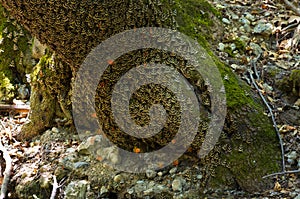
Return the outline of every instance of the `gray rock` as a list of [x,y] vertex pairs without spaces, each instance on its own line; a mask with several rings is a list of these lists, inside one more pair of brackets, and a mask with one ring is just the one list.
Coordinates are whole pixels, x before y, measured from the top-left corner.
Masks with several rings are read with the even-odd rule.
[[82,155],[89,155],[100,146],[103,147],[107,146],[107,145],[103,139],[104,138],[100,135],[96,135],[94,136],[88,137],[87,139],[80,144],[77,148],[78,153]]
[[254,54],[257,56],[263,52],[263,51],[259,45],[255,43],[251,42],[250,45],[250,46],[252,49]]
[[253,22],[254,20],[255,22],[255,17],[249,13],[247,11],[245,14],[245,18]]
[[174,181],[173,179],[172,186],[173,191],[177,191],[181,192],[183,188],[183,179],[180,178],[176,178]]
[[233,42],[231,45],[230,43],[230,48],[233,50],[237,49],[236,48],[236,46]]
[[74,169],[77,169],[83,167],[88,167],[89,165],[89,163],[85,162],[77,162],[72,165],[74,165]]
[[287,156],[288,160],[287,160],[290,164],[294,164],[296,159],[297,159],[297,152],[295,151],[290,152]]
[[57,133],[57,135],[60,131],[58,128],[54,127],[50,130],[54,133]]
[[172,174],[176,173],[177,169],[177,167],[172,168],[169,172],[171,174]]
[[250,21],[244,17],[241,17],[239,21],[241,23],[245,25],[245,24],[249,25],[250,23]]
[[146,170],[146,174],[147,178],[152,179],[153,178],[157,175],[156,171],[152,170]]
[[200,174],[196,176],[198,180],[200,180],[204,177],[202,176],[204,175]]
[[250,40],[250,38],[245,35],[243,35],[239,37],[241,41],[242,40],[244,43],[248,43]]
[[87,193],[88,192],[90,188],[89,187],[89,182],[85,180],[80,180],[82,181],[73,181],[67,185],[64,192],[65,196],[64,199],[86,199]]
[[263,34],[269,35],[272,34],[273,26],[271,23],[260,22],[254,27],[253,31],[254,33]]
[[219,43],[218,45],[218,49],[223,52],[225,48],[225,44],[223,43]]
[[102,186],[100,190],[100,196],[102,196],[107,193],[109,192],[107,188],[104,186]]
[[230,24],[231,22],[230,23],[229,19],[225,18],[222,18],[222,22],[226,24]]
[[300,194],[299,194],[293,199],[300,199]]
[[244,31],[249,33],[253,31],[252,30],[250,26],[251,25],[245,24],[244,23],[243,29],[244,27]]

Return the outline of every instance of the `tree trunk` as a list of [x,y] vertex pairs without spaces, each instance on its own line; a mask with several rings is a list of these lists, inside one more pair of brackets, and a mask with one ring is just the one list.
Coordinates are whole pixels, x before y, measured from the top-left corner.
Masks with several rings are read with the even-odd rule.
[[[87,55],[95,47],[103,41],[118,33],[128,30],[144,27],[159,27],[177,29],[183,33],[197,40],[209,53],[220,71],[222,78],[227,77],[224,81],[227,100],[227,115],[222,134],[217,144],[207,157],[195,161],[203,167],[203,187],[208,186],[215,187],[226,186],[230,188],[238,186],[248,191],[256,191],[270,186],[270,182],[262,180],[262,176],[280,170],[280,148],[271,122],[268,117],[264,115],[264,108],[255,93],[235,76],[230,69],[219,61],[213,54],[209,42],[218,39],[222,32],[215,31],[221,28],[218,18],[220,14],[206,2],[201,0],[175,1],[170,0],[104,1],[78,1],[74,0],[66,1],[50,0],[46,1],[0,0],[2,4],[16,20],[20,22],[34,36],[42,43],[50,47],[55,53],[55,59],[49,51],[41,58],[32,75],[32,87],[31,104],[32,110],[31,123],[26,126],[20,138],[30,139],[53,125],[61,119],[66,118],[72,127],[71,100],[76,74]],[[120,147],[129,150],[135,145],[146,152],[162,146],[174,136],[171,130],[178,128],[177,123],[174,128],[171,121],[165,132],[154,139],[140,140],[125,135],[113,122],[110,108],[102,108],[110,105],[111,89],[121,75],[133,67],[155,59],[154,53],[160,53],[161,58],[171,56],[167,53],[148,49],[143,49],[127,53],[113,62],[104,74],[105,78],[101,79],[97,89],[96,104],[97,116],[106,122],[100,122],[105,133]],[[203,106],[208,115],[210,111],[210,101],[205,94],[204,87],[205,82],[197,75],[189,77],[190,71],[184,62],[179,62],[179,66],[173,64],[194,87],[200,89],[197,93],[202,102],[209,101]],[[195,157],[202,144],[207,124],[204,120],[199,128],[198,133],[189,150],[190,157]],[[147,114],[137,113],[133,118],[142,118],[139,124],[144,125],[148,123]],[[168,91],[162,92],[164,88],[160,88],[159,92],[164,94],[172,92]],[[154,90],[151,85],[143,90]],[[144,109],[149,113],[149,107],[138,107]],[[150,97],[150,103],[154,103],[155,99]],[[167,58],[161,62],[167,62]]]

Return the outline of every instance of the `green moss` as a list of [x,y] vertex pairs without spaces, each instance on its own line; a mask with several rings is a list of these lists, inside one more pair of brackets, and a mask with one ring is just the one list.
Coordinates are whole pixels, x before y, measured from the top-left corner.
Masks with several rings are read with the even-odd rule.
[[212,17],[220,18],[221,14],[205,0],[189,0],[183,1],[179,0],[175,0],[172,9],[177,11],[176,20],[179,26],[179,31],[183,32],[193,38],[196,38],[200,44],[204,47],[208,48],[209,46],[207,40],[211,40],[212,36],[212,32],[206,33],[205,35],[201,33],[211,29],[214,24]]

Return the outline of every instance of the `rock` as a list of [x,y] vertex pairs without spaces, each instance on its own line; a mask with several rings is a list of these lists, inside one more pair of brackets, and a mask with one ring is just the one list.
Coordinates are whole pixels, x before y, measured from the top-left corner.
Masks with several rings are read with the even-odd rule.
[[47,172],[46,173],[42,173],[39,179],[41,188],[47,189],[48,187],[49,189],[50,183],[51,179],[52,181],[51,174]]
[[162,172],[158,172],[157,174],[159,177],[163,176],[163,173]]
[[218,49],[223,52],[225,48],[225,44],[223,43],[219,43],[218,45]]
[[298,106],[300,107],[300,97],[295,103],[295,104],[293,105]]
[[50,130],[54,133],[58,133],[57,134],[60,132],[58,128],[54,127]]
[[82,167],[88,167],[90,164],[87,162],[75,162],[74,165],[74,169],[78,169]]
[[263,52],[263,51],[259,45],[255,43],[251,42],[250,45],[251,48],[254,54],[257,56]]
[[110,191],[104,186],[102,186],[100,190],[100,197],[108,193]]
[[230,47],[233,52],[236,48],[236,45],[233,43],[229,45],[231,46]]
[[119,174],[115,176],[113,180],[115,181],[113,182],[120,183],[123,181],[124,181],[123,176],[120,174]]
[[245,24],[249,25],[250,23],[250,21],[244,17],[241,17],[239,21],[241,23],[245,25]]
[[169,172],[171,174],[172,174],[176,173],[177,169],[177,167],[172,168]]
[[153,178],[157,175],[156,171],[152,170],[146,170],[146,174],[147,178],[152,179]]
[[100,148],[97,152],[97,155],[99,155],[106,160],[110,161],[113,164],[118,164],[116,163],[120,162],[119,151],[117,147],[115,146],[111,146],[113,147],[104,148],[102,151]]
[[222,22],[226,24],[230,24],[231,22],[226,18],[222,18]]
[[238,38],[245,43],[248,43],[250,40],[250,38],[245,35],[243,35]]
[[290,164],[294,164],[295,161],[297,157],[297,152],[295,151],[290,152],[287,156],[288,160],[287,160]]
[[19,86],[18,91],[18,97],[22,100],[28,99],[30,94],[29,90],[25,84],[23,84]]
[[196,176],[198,180],[200,180],[204,177],[202,176],[204,175],[200,174]]
[[259,22],[258,23],[254,28],[253,31],[254,33],[263,34],[269,35],[272,34],[273,26],[271,23]]
[[90,188],[89,187],[89,182],[85,180],[80,180],[82,181],[73,181],[67,185],[64,192],[65,196],[64,199],[86,199],[87,193],[88,192]]
[[173,191],[177,191],[181,192],[183,188],[183,179],[179,178],[176,178],[172,183],[172,187]]
[[[96,136],[92,136],[88,138],[80,144],[77,148],[78,153],[82,155],[88,155],[92,154],[92,153],[98,145],[99,143],[103,144],[102,140],[103,140],[101,135],[94,135]],[[101,147],[104,147],[104,145],[101,145]]]
[[300,194],[297,194],[299,195],[294,198],[295,199],[300,199]]
[[255,17],[249,13],[247,11],[245,14],[245,18],[253,22],[254,20],[255,22]]
[[251,25],[245,24],[243,25],[245,26],[242,26],[244,30],[244,31],[249,33],[253,31],[252,30],[250,26]]

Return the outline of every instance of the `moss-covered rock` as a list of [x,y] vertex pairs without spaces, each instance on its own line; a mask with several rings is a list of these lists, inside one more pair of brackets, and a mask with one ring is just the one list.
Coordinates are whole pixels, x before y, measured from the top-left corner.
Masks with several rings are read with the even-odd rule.
[[287,75],[280,80],[279,80],[277,84],[278,88],[282,90],[284,92],[291,96],[300,97],[300,70],[298,69],[293,69],[290,74]]

